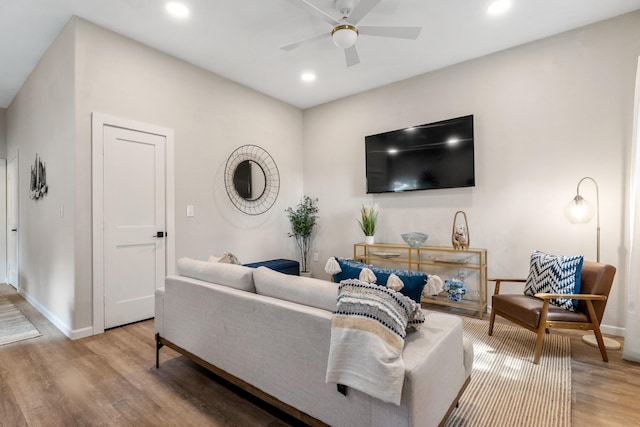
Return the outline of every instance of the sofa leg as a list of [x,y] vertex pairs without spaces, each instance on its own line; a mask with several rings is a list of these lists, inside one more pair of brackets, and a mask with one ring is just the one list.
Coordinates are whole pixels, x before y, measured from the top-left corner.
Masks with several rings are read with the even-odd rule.
[[155,334],[156,346],[156,369],[159,369],[159,352],[163,345],[160,340],[160,336],[159,333],[157,333]]
[[347,395],[347,386],[346,386],[342,384],[337,384],[337,391],[345,396]]

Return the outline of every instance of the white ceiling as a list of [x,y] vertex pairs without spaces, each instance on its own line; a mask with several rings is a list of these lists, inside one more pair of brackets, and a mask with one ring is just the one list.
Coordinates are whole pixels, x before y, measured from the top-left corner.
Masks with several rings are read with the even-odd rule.
[[[486,14],[487,0],[383,0],[358,25],[422,26],[423,30],[416,41],[363,36],[356,41],[361,64],[347,68],[343,52],[332,43],[329,37],[331,26],[313,14],[301,0],[184,0],[191,12],[188,18],[179,21],[165,13],[165,0],[0,0],[0,108],[8,106],[42,55],[73,14],[162,51],[301,108],[306,108],[507,48],[639,9],[640,0],[513,0],[513,7],[504,15],[492,18]],[[287,52],[278,47],[325,32],[326,38]],[[314,71],[318,78],[312,83],[303,83],[299,78],[303,71]],[[327,11],[332,11],[333,0],[308,0]]]

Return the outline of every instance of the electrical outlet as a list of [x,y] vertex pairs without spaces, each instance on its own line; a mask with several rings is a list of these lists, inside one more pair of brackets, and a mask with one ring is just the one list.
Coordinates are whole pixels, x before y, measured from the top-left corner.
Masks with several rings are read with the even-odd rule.
[[319,260],[319,254],[316,252],[314,252],[312,258],[314,262],[318,262]]

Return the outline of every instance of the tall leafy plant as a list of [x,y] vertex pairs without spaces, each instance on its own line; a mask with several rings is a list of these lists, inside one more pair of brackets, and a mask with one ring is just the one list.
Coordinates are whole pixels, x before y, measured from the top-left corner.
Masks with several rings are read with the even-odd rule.
[[360,226],[362,231],[365,236],[374,236],[379,212],[378,206],[375,204],[371,205],[363,205],[361,209],[361,219],[356,219]]
[[304,196],[301,202],[294,208],[290,207],[285,210],[287,213],[291,226],[291,232],[287,235],[294,238],[296,242],[301,263],[301,270],[306,272],[308,256],[312,235],[318,216],[317,198],[313,199],[308,196]]

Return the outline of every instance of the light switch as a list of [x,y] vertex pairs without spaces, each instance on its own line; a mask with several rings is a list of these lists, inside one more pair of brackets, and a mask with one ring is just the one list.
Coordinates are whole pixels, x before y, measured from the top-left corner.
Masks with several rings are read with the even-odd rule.
[[64,205],[60,205],[59,216],[60,218],[64,218]]
[[187,217],[194,217],[194,206],[192,205],[187,205],[187,214],[186,212]]

